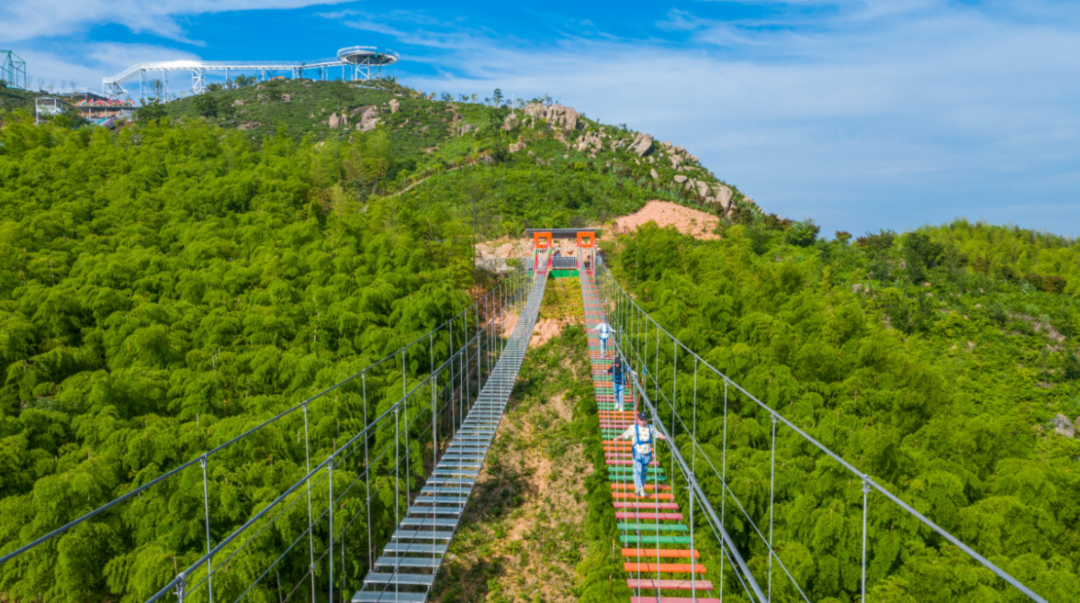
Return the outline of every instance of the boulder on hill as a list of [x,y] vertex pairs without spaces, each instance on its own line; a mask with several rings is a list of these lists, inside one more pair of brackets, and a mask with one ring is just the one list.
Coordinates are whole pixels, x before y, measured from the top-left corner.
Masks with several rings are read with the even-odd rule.
[[733,196],[733,191],[728,186],[720,185],[714,188],[714,193],[711,202],[718,204],[726,211],[730,208]]
[[510,153],[515,153],[519,151],[524,149],[526,145],[523,141],[519,141],[508,145],[508,149]]
[[655,168],[651,168],[650,171],[650,175],[653,180],[659,180],[659,175]]
[[332,113],[328,121],[328,126],[332,129],[338,128],[343,125],[347,125],[347,118],[343,114],[340,118],[336,112]]
[[687,176],[683,175],[679,174],[681,175],[675,175],[674,177],[674,181],[679,184],[684,184],[687,180]]
[[400,102],[396,98],[390,100],[388,104],[390,109],[391,113],[397,113],[400,109]]
[[708,197],[709,193],[709,184],[703,181],[696,181],[696,186],[699,196],[704,197]]
[[512,112],[504,121],[502,128],[505,131],[509,131],[519,126],[520,124],[520,120],[517,114]]
[[592,134],[586,134],[574,147],[579,151],[586,152],[592,146],[596,152],[602,151],[602,139]]
[[1076,428],[1071,420],[1066,415],[1059,413],[1053,418],[1051,422],[1054,427],[1055,432],[1060,435],[1071,438],[1075,436],[1076,432]]
[[651,135],[638,133],[635,137],[634,141],[631,145],[631,149],[638,157],[643,157],[651,151],[653,147],[653,140]]
[[532,125],[535,127],[538,120],[544,120],[553,125],[560,126],[566,131],[577,129],[579,123],[580,115],[576,110],[571,107],[566,107],[559,105],[552,105],[548,106],[540,103],[531,103],[525,107],[524,111],[525,115],[531,117],[533,121]]
[[367,106],[354,110],[354,115],[357,110],[363,109],[356,126],[357,131],[366,132],[372,130],[379,124],[380,120],[378,116],[379,114],[379,109],[375,106]]

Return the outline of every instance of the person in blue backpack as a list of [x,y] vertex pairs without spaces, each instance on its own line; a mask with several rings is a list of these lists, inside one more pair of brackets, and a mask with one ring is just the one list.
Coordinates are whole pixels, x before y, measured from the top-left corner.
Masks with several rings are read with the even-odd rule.
[[606,358],[607,355],[606,346],[607,341],[611,333],[616,331],[603,319],[601,319],[599,324],[591,329],[589,331],[598,331],[600,343],[601,354],[601,358]]
[[616,357],[612,366],[607,371],[612,377],[615,408],[618,412],[623,412],[623,405],[625,393],[625,386],[628,378],[635,378],[635,373],[623,365],[621,357]]
[[636,423],[614,439],[618,440],[623,439],[632,441],[633,474],[635,490],[635,494],[640,497],[646,497],[645,486],[647,482],[648,469],[653,457],[653,442],[658,439],[667,441],[667,438],[652,426],[648,424],[648,415],[644,412],[638,412]]

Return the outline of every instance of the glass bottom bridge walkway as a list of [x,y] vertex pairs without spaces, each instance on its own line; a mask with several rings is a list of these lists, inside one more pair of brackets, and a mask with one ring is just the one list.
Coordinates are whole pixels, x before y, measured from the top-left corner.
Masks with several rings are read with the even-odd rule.
[[537,273],[514,330],[487,381],[454,437],[401,521],[390,542],[384,549],[365,578],[363,588],[351,598],[354,603],[422,603],[426,600],[455,531],[458,527],[477,478],[494,439],[526,353],[544,294],[547,273]]

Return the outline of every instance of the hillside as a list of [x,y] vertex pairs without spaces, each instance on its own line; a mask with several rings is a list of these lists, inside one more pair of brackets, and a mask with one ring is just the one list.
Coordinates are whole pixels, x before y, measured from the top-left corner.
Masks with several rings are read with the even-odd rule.
[[31,92],[5,87],[0,87],[0,119],[5,113],[17,111],[17,110],[32,114],[34,110],[34,100],[35,95]]
[[[701,241],[649,225],[622,239],[609,257],[616,274],[644,308],[681,341],[814,437],[1050,601],[1072,601],[1080,588],[1079,474],[1080,442],[1080,244],[1060,237],[961,221],[900,235],[884,232],[851,240],[844,232],[833,242],[808,240],[783,223],[727,227],[719,241]],[[786,428],[777,431],[775,528],[778,552],[812,600],[854,601],[859,592],[858,574],[842,571],[860,566],[861,497],[844,472]],[[868,598],[892,601],[1015,601],[1026,599],[904,515],[880,496],[870,496]],[[733,490],[759,523],[767,522],[770,459],[768,418],[735,392],[731,392],[731,419],[721,431],[722,395],[698,396],[698,416],[711,418],[704,440],[717,467],[725,436],[729,444],[726,460]],[[744,523],[733,536],[754,554],[749,563],[763,568],[767,558]],[[703,376],[698,387],[706,393],[724,389],[711,375]],[[780,600],[798,600],[800,595],[781,582]],[[678,403],[680,413],[691,412],[685,393]],[[670,389],[670,372],[660,379]],[[720,499],[716,481],[708,487]]]
[[391,82],[377,82],[387,90],[341,82],[276,80],[263,84],[216,91],[145,111],[143,117],[163,114],[182,120],[206,119],[216,125],[245,132],[256,145],[267,135],[286,134],[298,142],[350,144],[361,149],[370,167],[363,173],[345,174],[357,182],[360,198],[401,193],[424,206],[441,206],[459,217],[467,217],[484,238],[519,234],[525,225],[537,227],[605,222],[610,217],[631,213],[653,198],[693,205],[736,218],[758,214],[756,206],[734,187],[721,181],[685,149],[624,128],[606,125],[586,117],[571,108],[534,101],[514,109],[467,102],[440,101]]
[[[1055,603],[1073,600],[1080,587],[1079,484],[1075,459],[1080,458],[1080,245],[1051,235],[967,222],[824,241],[811,220],[795,222],[765,212],[684,149],[540,100],[514,108],[434,99],[399,85],[275,80],[142,109],[138,120],[112,132],[59,119],[38,128],[23,114],[6,114],[0,135],[0,556],[220,444],[440,325],[493,283],[493,275],[473,268],[476,243],[519,236],[525,227],[607,226],[601,246],[621,283],[681,340],[831,447]],[[529,579],[575,580],[544,592],[553,599],[625,600],[625,587],[612,588],[610,491],[600,475],[558,500],[559,514],[546,514],[535,472],[570,489],[568,476],[541,464],[562,459],[581,470],[589,460],[602,471],[604,455],[579,355],[583,335],[555,305],[580,307],[561,286],[550,289],[548,325],[528,359],[500,454],[510,461],[484,475],[514,478],[502,501],[478,508],[447,582],[444,601],[487,595],[493,602],[531,595]],[[162,487],[87,524],[23,559],[0,567],[0,599],[16,601],[142,601],[205,551],[202,498],[191,488]],[[783,435],[778,442],[778,549],[816,601],[852,601],[856,596],[855,575],[837,568],[858,565],[849,527],[861,517],[856,484],[841,483],[819,459]],[[886,514],[873,519],[870,599],[898,601],[1013,601],[1012,594],[925,532]],[[281,423],[209,467],[213,538],[228,534],[305,473],[304,423]],[[311,458],[322,458],[369,416],[384,410],[448,352],[434,344],[431,356],[368,374],[363,395],[349,387],[310,406]],[[760,515],[768,488],[765,424],[735,397],[733,487]],[[234,601],[307,517],[251,543],[214,594]],[[394,529],[395,471],[377,462],[370,523],[377,536]],[[673,217],[693,238],[633,218],[652,199],[707,211]],[[262,600],[283,600],[282,585],[301,584],[297,596],[306,600],[305,557],[253,591]],[[566,535],[534,534],[549,556],[542,561],[503,539],[525,519]],[[720,435],[718,383],[700,404],[712,448]],[[549,426],[569,442],[526,461]],[[767,561],[744,529],[733,531],[759,568]],[[355,586],[366,568],[356,560],[336,578]],[[417,481],[426,473],[421,461],[401,472]],[[393,430],[372,436],[373,445],[395,442]],[[365,515],[349,534],[355,544],[367,528]],[[778,589],[777,601],[796,600],[798,594]],[[499,556],[485,566],[475,548]]]

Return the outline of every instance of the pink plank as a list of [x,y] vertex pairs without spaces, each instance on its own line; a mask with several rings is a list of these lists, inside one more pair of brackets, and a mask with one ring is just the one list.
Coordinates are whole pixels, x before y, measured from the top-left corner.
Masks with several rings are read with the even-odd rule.
[[642,579],[627,579],[628,588],[658,589],[687,590],[714,590],[711,581],[701,580],[692,581],[688,580],[668,580]]
[[647,509],[654,510],[658,509],[665,510],[678,510],[679,508],[678,503],[653,503],[631,502],[614,502],[614,508],[619,509]]
[[685,517],[680,513],[663,513],[641,512],[616,512],[616,519],[638,519],[661,520],[681,520]]

